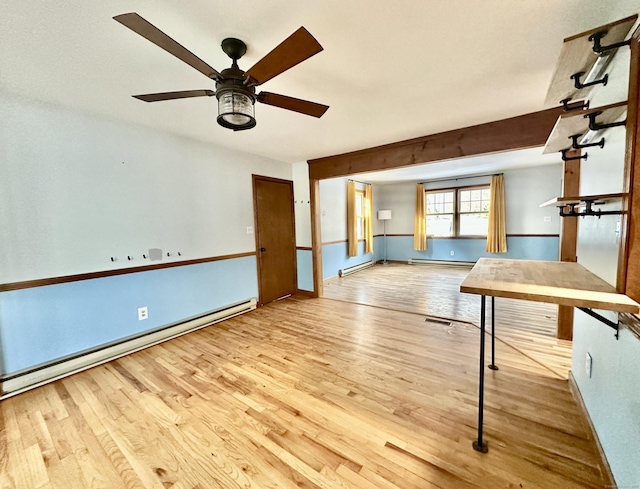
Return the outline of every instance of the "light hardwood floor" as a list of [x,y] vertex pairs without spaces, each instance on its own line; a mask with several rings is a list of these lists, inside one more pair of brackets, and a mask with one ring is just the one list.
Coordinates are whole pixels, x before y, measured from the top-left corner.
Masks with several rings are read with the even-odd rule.
[[477,420],[478,330],[472,324],[455,322],[448,326],[425,322],[422,315],[327,299],[289,298],[1,402],[0,488],[297,488],[438,488],[443,489],[496,488],[556,489],[601,488],[605,485],[596,449],[565,380],[504,342],[497,343],[500,372],[486,371],[485,436],[491,451],[481,455],[472,449]]
[[[417,313],[427,316],[457,320],[479,325],[481,297],[477,295],[459,293],[459,287],[471,268],[456,266],[422,265],[410,265],[398,263],[391,263],[386,266],[379,265],[342,278],[336,277],[325,281],[323,297]],[[571,362],[571,341],[556,339],[557,305],[504,298],[495,298],[496,318],[496,338],[523,353],[564,379],[568,378]],[[488,319],[490,316],[490,300],[487,299]]]

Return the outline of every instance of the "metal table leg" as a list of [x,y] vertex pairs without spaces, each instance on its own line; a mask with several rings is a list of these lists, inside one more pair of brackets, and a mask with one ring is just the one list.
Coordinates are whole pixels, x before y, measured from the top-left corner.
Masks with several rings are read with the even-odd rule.
[[485,297],[484,294],[481,298],[480,338],[480,355],[479,378],[479,391],[478,414],[478,439],[472,443],[474,450],[484,453],[488,453],[488,444],[483,442],[482,436],[483,434],[483,415],[484,393],[484,367],[485,345]]
[[491,364],[487,367],[492,370],[499,370],[498,366],[495,363],[495,297],[492,296],[491,299],[491,346],[492,350],[491,355]]

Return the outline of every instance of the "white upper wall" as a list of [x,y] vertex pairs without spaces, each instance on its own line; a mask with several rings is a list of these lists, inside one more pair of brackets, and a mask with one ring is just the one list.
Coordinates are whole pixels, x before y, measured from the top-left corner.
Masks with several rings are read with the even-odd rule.
[[[255,235],[247,233],[247,226],[253,226],[252,174],[292,179],[291,165],[133,126],[126,126],[63,109],[0,93],[0,193],[2,200],[0,211],[0,283],[143,265],[149,263],[141,257],[151,247],[174,253],[182,252],[181,260],[255,251]],[[133,255],[136,260],[129,262],[126,255]],[[110,261],[111,255],[118,258],[116,263]]]
[[294,187],[295,215],[296,237],[296,245],[300,247],[311,247],[311,228],[310,205],[310,195],[308,169],[308,165],[306,161],[293,163],[292,168]]
[[320,181],[321,238],[323,243],[347,239],[346,214],[346,192],[347,178],[334,178]]
[[551,199],[562,195],[562,184],[563,172],[561,164],[538,167],[525,168],[520,170],[504,172],[506,209],[507,215],[507,234],[560,234],[560,219],[558,209],[554,207],[548,207],[540,208],[540,204]]
[[[346,201],[347,183],[349,179],[341,177],[332,179],[320,180],[320,187],[321,237],[323,243],[335,241],[342,241],[347,239],[347,229],[346,222],[347,218]],[[378,222],[375,218],[377,211],[380,207],[378,195],[378,187],[373,185],[372,192],[374,221]],[[356,189],[364,190],[364,184],[360,182],[356,182]],[[374,234],[378,233],[375,223],[374,225]],[[380,232],[382,232],[382,228],[380,223]]]
[[[600,133],[605,139],[605,146],[601,149],[597,147],[584,150],[588,153],[588,159],[581,162],[580,194],[586,195],[618,193],[623,191],[626,136],[624,127],[614,127]],[[578,229],[578,261],[594,273],[613,285],[616,284],[619,247],[619,234],[616,230],[622,217],[614,216],[588,217],[579,220]],[[598,107],[626,100],[628,88],[630,53],[628,48],[618,50],[607,70],[609,80],[606,86],[599,86],[593,90],[589,107]],[[620,204],[608,204],[603,210],[618,209]]]

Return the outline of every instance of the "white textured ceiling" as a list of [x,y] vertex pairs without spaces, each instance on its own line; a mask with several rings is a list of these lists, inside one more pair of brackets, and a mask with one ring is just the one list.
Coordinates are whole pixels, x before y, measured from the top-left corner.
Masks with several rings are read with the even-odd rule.
[[[284,161],[294,162],[351,151],[541,110],[563,38],[640,11],[638,0],[404,0],[400,2],[369,0],[268,0],[112,1],[61,0],[49,3],[40,0],[2,0],[0,7],[0,89],[42,101],[126,123],[142,125],[207,142]],[[324,51],[263,85],[262,89],[330,105],[330,109],[321,120],[261,104],[256,107],[257,128],[235,133],[217,126],[215,98],[186,99],[148,104],[132,98],[132,94],[193,89],[214,88],[211,80],[115,21],[113,15],[135,11],[220,71],[231,64],[220,48],[221,39],[231,36],[243,39],[249,48],[239,67],[247,69],[303,24],[324,47]]]

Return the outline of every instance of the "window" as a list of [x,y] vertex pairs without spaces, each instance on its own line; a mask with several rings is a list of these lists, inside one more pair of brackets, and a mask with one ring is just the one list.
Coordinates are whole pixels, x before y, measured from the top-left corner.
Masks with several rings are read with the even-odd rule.
[[427,192],[426,197],[426,206],[427,234],[435,236],[454,236],[454,222],[455,214],[454,209],[455,191],[446,191],[442,192]]
[[356,219],[357,239],[365,239],[364,230],[365,208],[365,192],[362,190],[356,190]]
[[465,187],[454,189],[447,189],[432,191],[426,191],[426,205],[427,235],[440,237],[455,236],[487,236],[488,214],[490,202],[490,186],[478,186],[476,187]]
[[490,188],[484,187],[458,191],[459,199],[459,230],[458,234],[461,236],[481,236],[486,236],[488,228],[488,214],[490,202]]

